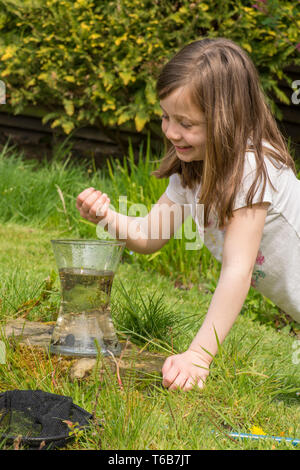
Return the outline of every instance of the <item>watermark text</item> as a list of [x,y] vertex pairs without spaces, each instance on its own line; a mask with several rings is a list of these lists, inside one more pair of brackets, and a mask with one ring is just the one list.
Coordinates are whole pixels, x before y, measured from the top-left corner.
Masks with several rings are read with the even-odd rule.
[[1,80],[0,81],[0,104],[6,104],[6,87],[5,83]]
[[[100,221],[97,226],[106,228],[110,235],[121,240],[168,240],[174,236],[175,239],[186,239],[185,249],[190,250],[196,250],[201,249],[204,243],[204,204],[196,204],[196,208],[192,208],[192,204],[186,204],[182,206],[175,204],[169,205],[165,203],[161,204],[152,204],[149,214],[146,205],[140,203],[132,204],[128,209],[126,196],[119,196],[119,211],[116,210],[111,203],[110,207],[112,216],[107,216]],[[101,217],[101,207],[96,215]],[[100,231],[96,234],[101,238]]]
[[296,90],[292,95],[291,98],[293,104],[298,105],[300,102],[300,80],[296,80],[292,82],[292,88]]

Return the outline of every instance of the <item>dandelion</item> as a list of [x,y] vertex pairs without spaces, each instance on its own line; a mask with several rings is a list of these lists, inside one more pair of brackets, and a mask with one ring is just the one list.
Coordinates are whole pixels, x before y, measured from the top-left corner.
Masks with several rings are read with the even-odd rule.
[[266,434],[261,427],[257,426],[253,425],[255,426],[252,426],[250,430],[252,434],[259,435],[266,435]]

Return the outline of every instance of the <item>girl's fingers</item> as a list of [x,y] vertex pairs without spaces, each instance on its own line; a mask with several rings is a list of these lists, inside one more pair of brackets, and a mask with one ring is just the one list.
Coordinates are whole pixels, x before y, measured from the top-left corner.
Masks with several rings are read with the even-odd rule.
[[[98,198],[90,208],[89,208],[88,212],[88,216],[93,219],[96,219],[97,215],[97,211],[99,206],[99,201]],[[101,207],[101,204],[100,205]]]
[[94,201],[96,202],[89,208],[88,215],[96,219],[99,217],[103,217],[105,214],[108,208],[110,201],[107,197],[105,198],[106,197],[103,198],[104,195]]
[[82,217],[96,224],[98,223],[99,217],[104,218],[106,215],[110,202],[110,200],[106,193],[102,193],[102,192],[91,187],[86,189],[79,194],[76,201],[76,206],[80,213]]
[[198,386],[201,390],[204,386],[205,379],[200,378],[198,381]]
[[185,374],[181,374],[179,373],[175,380],[173,382],[169,387],[169,390],[175,390],[178,388],[184,389],[186,383],[188,379]]
[[100,211],[100,212],[99,214],[97,210],[96,216],[99,217],[99,216],[102,217],[106,217],[108,208],[109,206],[109,202],[107,201],[102,207]]
[[163,378],[162,385],[170,390],[174,390],[180,388],[186,391],[191,390],[196,384],[200,388],[204,387],[205,378],[201,378],[198,373],[192,375],[192,371],[188,370],[184,371],[177,367],[173,360],[177,361],[176,360],[176,356],[172,356],[167,358],[163,365],[162,370]]
[[185,384],[183,389],[186,391],[193,389],[193,388],[195,385],[196,382],[197,384],[197,379],[191,377],[189,378],[188,378]]
[[169,388],[174,382],[177,378],[178,375],[180,374],[179,371],[174,368],[172,368],[166,373],[168,374],[164,374],[162,384],[164,387]]
[[83,191],[77,196],[76,203],[77,208],[80,208],[87,197],[95,191],[96,190],[92,187],[91,187],[89,188],[88,188]]
[[172,358],[171,356],[167,358],[164,363],[162,368],[162,372],[163,376],[165,376],[170,368],[172,367]]
[[[96,191],[95,191],[88,195],[82,204],[81,209],[86,212],[89,212],[90,210],[97,200],[99,200],[99,197]],[[100,198],[101,200],[101,197]]]

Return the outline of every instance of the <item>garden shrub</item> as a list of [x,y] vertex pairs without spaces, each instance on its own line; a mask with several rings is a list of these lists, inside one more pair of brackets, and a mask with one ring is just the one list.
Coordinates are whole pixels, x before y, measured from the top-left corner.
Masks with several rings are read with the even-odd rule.
[[155,81],[160,67],[179,49],[185,44],[203,37],[227,37],[237,42],[250,54],[259,71],[263,87],[274,112],[280,117],[279,111],[271,97],[272,96],[289,105],[289,98],[278,88],[278,80],[289,79],[282,69],[290,63],[299,64],[299,25],[298,0],[257,0],[256,4],[248,0],[169,1],[146,0],[0,0],[0,77],[6,84],[8,109],[17,115],[30,107],[41,110],[44,123],[49,122],[52,128],[61,128],[68,135],[73,129],[87,125],[121,126],[141,131],[157,120],[160,112],[155,92]]

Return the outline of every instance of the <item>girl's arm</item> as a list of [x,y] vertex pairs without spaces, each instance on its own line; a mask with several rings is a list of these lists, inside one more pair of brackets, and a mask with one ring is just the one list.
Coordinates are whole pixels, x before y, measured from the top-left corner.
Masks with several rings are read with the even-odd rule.
[[169,357],[163,367],[163,385],[170,389],[181,388],[188,391],[196,382],[201,387],[208,374],[208,369],[213,357],[218,351],[217,335],[218,341],[222,343],[240,312],[250,287],[252,273],[261,241],[267,211],[268,203],[256,204],[251,208],[244,207],[235,211],[233,217],[227,226],[224,241],[222,265],[220,277],[205,319],[198,333],[185,353]]
[[132,217],[116,212],[109,207],[110,200],[106,194],[89,187],[77,196],[76,206],[82,216],[96,224],[99,224],[114,237],[119,240],[125,240],[127,248],[138,253],[147,254],[157,252],[173,236],[183,223],[189,213],[189,208],[175,203],[169,199],[165,193],[160,198],[145,217]]

